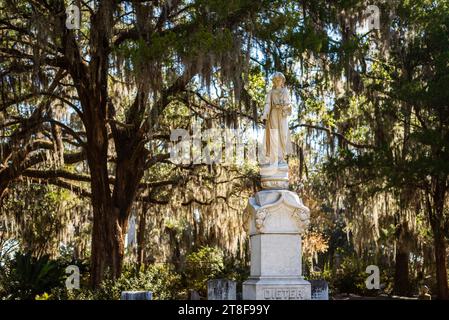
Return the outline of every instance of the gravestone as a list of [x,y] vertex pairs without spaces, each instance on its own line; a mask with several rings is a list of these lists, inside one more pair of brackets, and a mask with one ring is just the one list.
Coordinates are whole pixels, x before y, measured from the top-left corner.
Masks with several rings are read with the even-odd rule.
[[312,300],[329,300],[329,295],[328,284],[326,281],[322,280],[308,280],[311,284],[311,296]]
[[236,282],[231,280],[223,279],[214,279],[207,282],[208,294],[208,300],[236,300]]
[[123,291],[122,293],[121,291],[121,296],[120,300],[152,300],[152,292],[150,291]]

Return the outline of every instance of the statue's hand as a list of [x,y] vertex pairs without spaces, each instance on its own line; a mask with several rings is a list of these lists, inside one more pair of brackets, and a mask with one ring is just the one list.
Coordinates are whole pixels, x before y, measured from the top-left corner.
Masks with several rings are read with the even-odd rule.
[[282,110],[282,112],[284,116],[288,116],[290,115],[292,111],[290,105],[283,105]]

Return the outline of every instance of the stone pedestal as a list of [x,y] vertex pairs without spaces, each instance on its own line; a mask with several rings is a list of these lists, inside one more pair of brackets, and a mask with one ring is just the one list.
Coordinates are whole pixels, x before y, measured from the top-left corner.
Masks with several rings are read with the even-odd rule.
[[[309,223],[309,209],[303,205],[302,201],[296,193],[283,189],[274,189],[276,182],[270,190],[264,190],[257,193],[254,197],[250,198],[247,210],[249,227],[251,252],[251,271],[249,279],[243,283],[243,300],[252,300],[281,299],[298,300],[311,300],[311,286],[309,282],[303,279],[301,267],[301,235],[306,229]],[[270,180],[265,180],[266,187],[270,187]]]
[[261,182],[262,188],[267,189],[288,189],[289,181],[288,177],[288,173],[289,169],[287,163],[283,164],[272,164],[264,165],[260,167]]

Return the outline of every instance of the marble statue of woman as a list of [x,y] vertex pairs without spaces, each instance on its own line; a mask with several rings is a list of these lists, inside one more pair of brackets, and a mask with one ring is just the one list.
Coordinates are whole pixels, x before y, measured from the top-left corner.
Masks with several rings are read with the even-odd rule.
[[266,120],[265,123],[264,147],[265,155],[269,160],[270,165],[286,165],[286,156],[292,153],[292,148],[290,134],[288,124],[288,116],[290,116],[292,112],[289,90],[285,87],[285,77],[282,73],[278,72],[274,74],[272,81],[272,88],[267,95],[263,114],[261,118],[262,120]]

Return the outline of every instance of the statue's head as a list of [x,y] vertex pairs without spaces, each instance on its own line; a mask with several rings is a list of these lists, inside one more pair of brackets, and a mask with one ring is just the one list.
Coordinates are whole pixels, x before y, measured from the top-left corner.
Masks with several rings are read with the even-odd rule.
[[280,88],[284,87],[286,80],[284,75],[280,72],[277,72],[273,75],[272,79],[273,87],[276,88]]

